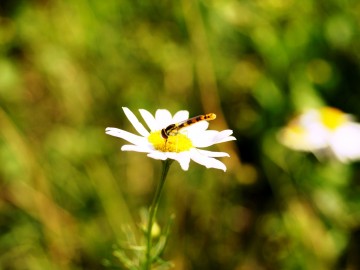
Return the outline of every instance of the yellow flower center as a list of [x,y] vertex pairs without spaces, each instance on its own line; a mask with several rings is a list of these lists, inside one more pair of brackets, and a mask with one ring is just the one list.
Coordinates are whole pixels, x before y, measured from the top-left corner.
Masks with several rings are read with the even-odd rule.
[[324,108],[320,109],[320,115],[322,123],[328,128],[332,130],[334,130],[340,126],[347,121],[347,118],[345,114],[341,111],[337,109],[329,107]]
[[155,131],[150,133],[148,137],[148,141],[153,145],[156,150],[164,152],[177,152],[177,153],[190,150],[193,146],[191,140],[185,135],[181,133],[178,133],[174,135],[169,136],[166,140],[161,135],[161,131]]

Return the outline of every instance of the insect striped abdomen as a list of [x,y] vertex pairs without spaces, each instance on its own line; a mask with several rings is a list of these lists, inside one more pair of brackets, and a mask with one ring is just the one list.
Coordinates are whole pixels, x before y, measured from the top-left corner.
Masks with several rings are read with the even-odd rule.
[[193,124],[197,123],[201,121],[207,121],[214,120],[216,117],[217,116],[213,113],[208,113],[210,114],[201,115],[190,118],[182,122],[176,123],[177,124],[172,124],[165,128],[161,130],[161,136],[165,139],[172,135],[176,135],[182,128],[185,128]]

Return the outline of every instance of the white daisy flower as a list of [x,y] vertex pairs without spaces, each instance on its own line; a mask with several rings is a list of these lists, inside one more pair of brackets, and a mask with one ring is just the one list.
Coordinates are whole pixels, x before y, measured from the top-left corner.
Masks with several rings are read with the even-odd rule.
[[281,143],[294,150],[312,152],[318,156],[325,153],[336,158],[337,159],[342,162],[354,161],[360,159],[360,124],[354,121],[352,116],[332,107],[325,107],[318,109],[311,109],[306,111],[302,114],[290,121],[288,125],[280,131],[278,138]]
[[190,159],[208,168],[214,168],[226,171],[226,165],[215,158],[220,157],[228,157],[229,155],[224,152],[218,152],[208,151],[200,149],[216,144],[237,139],[230,135],[234,132],[230,130],[217,131],[213,130],[207,130],[209,123],[201,120],[211,120],[215,118],[215,114],[210,114],[189,119],[189,112],[184,110],[176,112],[173,117],[168,110],[162,109],[157,110],[154,117],[151,113],[143,109],[139,110],[142,117],[149,128],[150,132],[141,124],[135,115],[127,108],[123,107],[124,113],[140,135],[133,134],[129,132],[116,128],[109,127],[105,129],[106,134],[121,138],[132,144],[123,145],[121,151],[132,151],[148,153],[147,156],[160,160],[172,159],[178,161],[182,169],[186,171],[189,167]]

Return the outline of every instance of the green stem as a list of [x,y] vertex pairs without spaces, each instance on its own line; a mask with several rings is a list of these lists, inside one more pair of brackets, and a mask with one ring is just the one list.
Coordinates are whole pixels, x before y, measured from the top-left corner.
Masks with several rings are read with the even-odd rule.
[[151,205],[150,210],[147,228],[147,240],[146,259],[145,266],[144,270],[148,270],[151,268],[152,260],[151,256],[152,240],[152,229],[157,210],[159,203],[160,196],[169,170],[171,164],[173,160],[167,159],[162,163],[163,167],[161,176],[160,181],[158,185]]

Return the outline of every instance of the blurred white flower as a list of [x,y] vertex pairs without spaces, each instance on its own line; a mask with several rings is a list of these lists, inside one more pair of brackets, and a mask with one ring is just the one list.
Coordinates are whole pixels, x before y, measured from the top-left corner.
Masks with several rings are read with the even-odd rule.
[[208,168],[216,168],[226,171],[225,164],[214,158],[230,156],[224,152],[215,152],[198,149],[227,141],[236,140],[234,136],[229,136],[234,132],[230,130],[217,131],[213,130],[207,130],[209,123],[206,121],[200,121],[173,132],[166,138],[162,134],[162,130],[166,128],[170,125],[184,121],[189,118],[189,112],[184,110],[177,112],[173,117],[169,111],[164,109],[158,109],[155,114],[155,117],[149,112],[143,109],[138,110],[149,128],[150,132],[141,124],[137,118],[127,107],[123,108],[125,114],[136,130],[141,136],[116,128],[109,127],[105,129],[106,134],[121,138],[132,144],[122,146],[121,151],[132,151],[148,153],[147,156],[152,158],[161,160],[172,159],[178,161],[182,169],[186,171],[189,167],[190,159]]
[[278,137],[279,141],[286,146],[294,150],[312,152],[318,157],[325,153],[326,154],[334,157],[342,162],[346,162],[358,160],[360,159],[360,124],[354,121],[352,116],[332,107],[324,107],[319,109],[311,109],[306,111],[302,114],[293,119],[279,132]]

